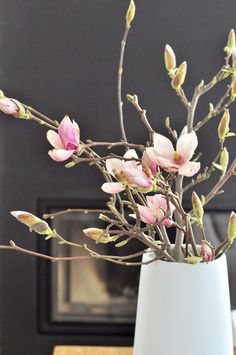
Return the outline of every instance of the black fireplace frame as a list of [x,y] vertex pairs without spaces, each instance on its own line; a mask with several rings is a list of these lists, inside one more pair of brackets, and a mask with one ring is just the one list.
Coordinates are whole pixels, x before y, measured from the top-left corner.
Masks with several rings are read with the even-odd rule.
[[[78,345],[89,344],[93,345],[122,346],[132,346],[134,334],[134,322],[128,323],[115,324],[111,322],[99,323],[91,323],[55,321],[51,319],[51,269],[50,271],[51,262],[43,259],[37,259],[37,329],[40,334],[50,335],[77,336],[76,342]],[[42,198],[38,200],[37,210],[39,217],[45,213],[50,213],[57,210],[63,210],[69,208],[102,209],[106,208],[106,199],[66,199]],[[37,251],[43,253],[51,255],[51,251],[50,242],[45,242],[44,238],[37,238]]]

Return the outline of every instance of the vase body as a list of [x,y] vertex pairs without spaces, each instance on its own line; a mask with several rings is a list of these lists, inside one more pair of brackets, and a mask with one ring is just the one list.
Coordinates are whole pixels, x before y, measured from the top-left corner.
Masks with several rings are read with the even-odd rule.
[[[224,255],[212,262],[193,265],[160,261],[156,261],[148,265],[143,265],[141,269],[134,346],[134,355],[233,355],[233,347],[228,275],[226,257]],[[143,256],[145,261],[154,257],[150,253]]]

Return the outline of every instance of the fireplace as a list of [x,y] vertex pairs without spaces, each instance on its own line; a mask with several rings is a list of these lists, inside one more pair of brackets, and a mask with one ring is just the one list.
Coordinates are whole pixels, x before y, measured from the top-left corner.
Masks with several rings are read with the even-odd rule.
[[[132,345],[133,338],[140,267],[125,267],[94,259],[69,262],[50,263],[43,260],[38,260],[38,325],[40,333],[49,334],[78,335],[78,344]],[[57,230],[65,239],[83,244],[87,242],[88,246],[102,254],[129,254],[141,250],[141,244],[133,242],[119,249],[110,244],[96,244],[83,235],[82,230],[91,226],[103,228],[103,222],[98,220],[98,213],[73,213],[63,214],[51,220],[51,226]],[[106,209],[106,202],[102,200],[56,200],[44,199],[39,202],[39,214],[50,213],[68,208],[99,209]],[[206,228],[209,234],[209,239],[216,244],[221,242],[225,236],[229,212],[228,210],[207,211],[205,218]],[[79,255],[79,251],[59,244],[54,240],[46,241],[39,237],[38,250],[41,252],[59,256],[72,256]],[[234,280],[236,276],[236,249],[234,245],[228,254],[232,308],[236,308],[236,288]]]
[[[39,318],[38,323],[40,332],[48,334],[77,334],[85,341],[97,339],[101,344],[124,345],[132,345],[135,319],[140,267],[127,267],[91,258],[91,259],[52,263],[38,260],[38,298]],[[69,213],[58,216],[50,221],[51,227],[56,229],[65,239],[82,244],[86,243],[90,248],[102,254],[116,255],[131,254],[141,249],[140,243],[135,241],[120,248],[115,247],[113,243],[103,244],[97,244],[83,235],[83,229],[91,226],[101,228],[106,225],[98,219],[99,214],[91,211],[87,213]],[[39,209],[39,214],[48,213],[69,208],[90,209],[106,209],[106,201],[101,200],[85,201],[68,200],[61,201],[53,200],[40,200]],[[73,256],[80,255],[80,250],[59,244],[53,239],[47,241],[39,238],[38,248],[41,252],[59,256]],[[137,261],[141,259],[133,259]]]

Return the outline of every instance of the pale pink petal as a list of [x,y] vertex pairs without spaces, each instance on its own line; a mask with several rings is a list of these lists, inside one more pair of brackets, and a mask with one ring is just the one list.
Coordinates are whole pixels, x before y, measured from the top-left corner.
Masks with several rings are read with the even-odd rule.
[[13,116],[18,117],[19,106],[18,108],[17,103],[18,101],[13,99],[7,98],[2,98],[4,99],[0,99],[0,110],[6,114],[15,115]]
[[120,192],[126,189],[125,188],[121,183],[116,182],[112,182],[110,183],[104,183],[101,188],[102,188],[103,191],[110,194],[115,194]]
[[108,173],[114,177],[115,177],[115,172],[120,172],[124,170],[125,168],[124,162],[122,160],[115,158],[111,158],[113,159],[107,159],[106,162],[106,168]]
[[130,185],[134,186],[135,187],[142,187],[144,188],[149,187],[152,185],[152,181],[145,173],[145,172],[136,168],[137,169],[126,169],[125,168],[124,173],[127,179],[128,184],[130,180]]
[[124,155],[123,157],[126,158],[133,158],[138,159],[138,156],[135,150],[133,149],[129,149]]
[[154,147],[157,154],[158,158],[161,157],[168,159],[172,159],[172,157],[174,153],[174,149],[172,143],[169,139],[162,135],[157,133],[154,133]]
[[160,208],[165,211],[167,211],[167,204],[166,197],[161,194],[155,194],[154,197],[154,207],[156,208]]
[[145,152],[147,153],[148,159],[150,159],[150,161],[154,164],[158,163],[157,162],[157,153],[155,149],[156,148],[151,147],[147,147],[149,148],[146,148]]
[[79,144],[79,132],[77,128],[70,119],[68,115],[67,114],[61,122],[58,128],[58,133],[63,144],[65,149],[72,150],[72,149],[76,150],[78,148]]
[[[142,170],[142,166],[141,165],[137,165],[137,161],[133,160],[134,161],[124,161],[125,167],[126,168],[128,168],[132,169],[137,168],[140,170]],[[138,159],[138,156],[135,150],[133,149],[129,149],[124,155],[123,157],[126,158],[130,159],[133,158]]]
[[170,172],[174,172],[178,171],[179,165],[175,164],[172,160],[170,160],[163,158],[159,157],[157,160],[157,165],[161,167]]
[[156,218],[153,215],[152,211],[149,207],[143,206],[138,206],[138,208],[141,220],[145,223],[150,224],[154,224],[156,222]]
[[179,174],[184,176],[191,177],[197,173],[199,171],[200,167],[200,162],[188,162],[181,165],[178,171]]
[[180,137],[177,142],[177,146],[176,149],[177,151],[181,156],[184,160],[185,163],[191,159],[198,144],[198,141],[196,133],[193,130],[191,133],[185,134]]
[[168,219],[164,219],[162,222],[162,225],[168,227],[172,225],[172,220],[167,218]]
[[147,196],[146,198],[148,207],[151,209],[155,209],[155,205],[154,200],[155,200],[154,196]]
[[[150,169],[152,173],[153,174],[155,175],[157,171],[156,158],[152,159],[152,153],[154,153],[154,158],[155,156],[155,152],[154,148],[150,147],[145,150],[142,157],[142,166]],[[151,155],[149,155],[149,153],[150,151]],[[150,150],[151,148],[151,152]]]
[[74,150],[55,149],[48,151],[49,156],[55,161],[60,162],[67,160],[74,152]]
[[51,130],[49,130],[46,135],[46,137],[49,142],[54,148],[59,149],[64,149],[63,143],[62,142],[59,136],[55,131]]
[[188,133],[188,128],[186,124],[180,133],[179,137],[180,136],[181,136]]

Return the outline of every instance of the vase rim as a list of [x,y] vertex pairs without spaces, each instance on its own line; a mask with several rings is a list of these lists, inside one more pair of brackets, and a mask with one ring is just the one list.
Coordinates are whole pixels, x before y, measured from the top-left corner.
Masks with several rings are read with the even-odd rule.
[[[176,261],[174,262],[165,260],[157,259],[153,261],[154,263],[158,262],[159,263],[182,266],[183,265],[188,265],[194,267],[198,266],[199,267],[203,267],[207,265],[211,265],[219,263],[226,259],[226,254],[224,253],[212,261],[195,264],[190,264],[182,262],[178,262]],[[152,251],[148,251],[143,255],[143,259],[148,262],[151,258],[155,258],[155,253]],[[200,245],[197,246],[200,247]]]

